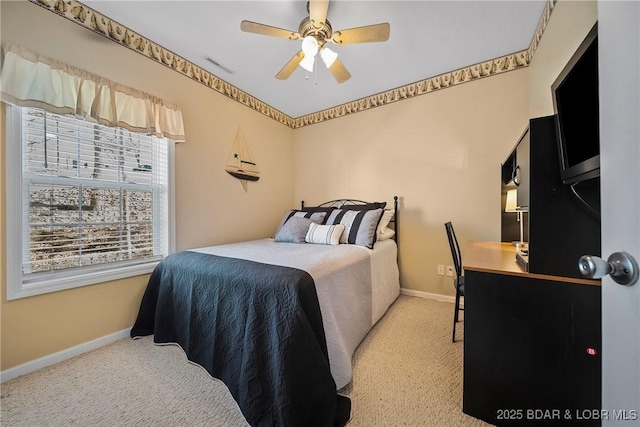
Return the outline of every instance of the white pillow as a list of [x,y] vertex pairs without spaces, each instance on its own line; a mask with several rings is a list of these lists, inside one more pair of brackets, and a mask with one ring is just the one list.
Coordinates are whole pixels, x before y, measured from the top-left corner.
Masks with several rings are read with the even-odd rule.
[[378,234],[377,241],[380,241],[390,239],[395,235],[395,231],[393,229],[387,228],[387,229],[383,231],[384,232]]
[[341,224],[331,225],[321,225],[314,223],[310,223],[309,229],[305,238],[305,242],[310,243],[319,244],[338,245],[340,242],[340,237],[344,230],[345,226]]
[[393,230],[388,228],[387,227],[394,214],[394,210],[389,209],[385,209],[379,223],[377,230],[378,240],[382,240],[387,239],[392,237],[394,233],[389,234],[389,232],[393,232]]

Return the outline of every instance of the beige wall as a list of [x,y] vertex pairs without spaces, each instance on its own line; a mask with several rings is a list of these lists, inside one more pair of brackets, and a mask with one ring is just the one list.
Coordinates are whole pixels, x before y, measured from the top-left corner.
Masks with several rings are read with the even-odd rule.
[[539,117],[554,114],[552,99],[551,86],[565,66],[579,45],[586,36],[597,20],[597,1],[586,1],[562,0],[557,3],[534,56],[529,67],[529,111],[530,117]]
[[527,73],[524,69],[477,81],[304,128],[295,131],[294,160],[296,178],[294,192],[296,200],[303,199],[313,203],[334,198],[349,197],[392,202],[394,194],[401,198],[400,239],[401,284],[404,288],[436,294],[454,295],[451,278],[436,275],[437,264],[452,264],[444,226],[445,222],[452,220],[464,253],[465,242],[472,240],[500,240],[500,166],[525,128],[528,115]]
[[295,184],[294,200],[304,199],[312,203],[342,197],[352,197],[391,201],[394,194],[403,198],[400,241],[401,285],[407,289],[445,295],[454,295],[450,279],[435,275],[437,264],[452,264],[443,224],[452,220],[464,253],[465,242],[476,240],[500,240],[500,185],[499,168],[526,127],[528,118],[552,115],[551,85],[597,19],[597,2],[561,0],[557,3],[531,64],[527,69],[512,72],[316,125],[296,130],[294,149]]
[[[0,3],[2,41],[12,42],[174,102],[182,107],[188,141],[176,148],[177,249],[270,236],[283,210],[296,206],[302,198],[310,204],[341,197],[391,201],[394,195],[400,196],[402,210],[400,244],[402,285],[408,289],[452,296],[451,279],[436,276],[436,264],[451,264],[443,223],[453,221],[463,248],[469,240],[496,240],[500,239],[499,167],[526,126],[526,119],[552,113],[550,85],[596,19],[595,2],[559,1],[530,67],[293,131],[170,70],[26,1]],[[147,276],[6,302],[4,273],[1,279],[1,366],[3,370],[132,326]],[[223,169],[238,125],[242,125],[255,158],[259,161],[263,178],[246,192]],[[5,272],[5,186],[0,184],[0,268]],[[4,178],[4,118],[0,125],[1,184]]]
[[[292,159],[292,130],[201,85],[33,4],[22,1],[1,1],[1,41],[16,44],[106,77],[122,84],[134,87],[178,104],[183,110],[187,140],[176,147],[176,218],[177,249],[271,236],[283,211],[292,207],[293,176]],[[128,328],[133,324],[148,276],[143,276],[6,302],[5,281],[6,262],[3,254],[0,259],[3,274],[0,283],[2,289],[1,316],[1,370]],[[240,183],[225,172],[224,168],[238,126],[242,126],[253,155],[260,165],[263,178],[257,183],[250,183],[246,194]],[[2,250],[6,249],[4,195],[0,211]],[[4,122],[2,122],[2,152],[5,147]],[[1,172],[4,181],[4,153]]]

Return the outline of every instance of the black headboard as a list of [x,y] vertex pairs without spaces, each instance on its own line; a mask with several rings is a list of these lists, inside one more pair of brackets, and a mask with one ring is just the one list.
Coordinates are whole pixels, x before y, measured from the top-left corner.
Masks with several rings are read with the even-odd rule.
[[[368,202],[360,200],[354,199],[336,199],[320,204],[315,207],[331,207],[340,208],[346,205],[366,205],[375,203],[377,202]],[[393,238],[398,245],[398,237],[399,233],[398,222],[399,215],[398,206],[398,196],[394,196],[394,215],[391,220],[389,224],[393,224],[393,228],[395,231]],[[303,210],[305,206],[304,201],[301,201],[301,207]]]

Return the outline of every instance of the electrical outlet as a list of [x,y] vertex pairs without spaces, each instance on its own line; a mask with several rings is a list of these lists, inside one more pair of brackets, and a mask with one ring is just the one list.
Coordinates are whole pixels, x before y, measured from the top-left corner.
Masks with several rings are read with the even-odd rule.
[[445,274],[445,266],[443,265],[438,265],[437,268],[437,274],[440,276],[444,276]]
[[453,277],[455,275],[453,266],[448,265],[446,268],[446,275],[450,277]]

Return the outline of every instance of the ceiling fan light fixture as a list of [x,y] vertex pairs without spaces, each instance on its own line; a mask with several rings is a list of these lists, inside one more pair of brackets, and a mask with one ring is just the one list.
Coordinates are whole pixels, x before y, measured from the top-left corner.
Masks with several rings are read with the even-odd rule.
[[299,65],[306,70],[310,72],[313,72],[314,59],[314,55],[307,55],[305,54],[304,58],[300,61]]
[[327,68],[332,67],[330,66],[334,63],[338,56],[338,54],[327,47],[324,47],[321,51],[320,53],[321,57]]
[[302,40],[301,47],[302,51],[305,53],[305,57],[312,57],[316,55],[318,51],[319,47],[318,42],[315,37],[311,36],[307,36]]
[[307,5],[308,16],[302,19],[297,32],[268,25],[245,20],[241,22],[241,31],[291,40],[301,41],[301,50],[296,53],[276,75],[277,79],[284,80],[290,77],[299,65],[310,73],[314,72],[316,67],[315,58],[319,53],[325,65],[338,83],[342,83],[350,79],[351,75],[338,58],[338,54],[325,47],[327,41],[339,45],[388,41],[390,32],[390,23],[382,23],[334,31],[327,17],[328,7],[330,0],[308,0]]

